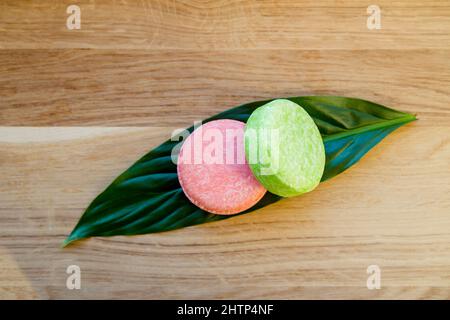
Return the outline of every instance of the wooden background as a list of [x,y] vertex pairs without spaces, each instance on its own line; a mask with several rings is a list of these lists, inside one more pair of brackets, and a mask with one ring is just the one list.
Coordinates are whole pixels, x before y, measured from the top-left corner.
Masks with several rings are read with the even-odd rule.
[[[27,1],[7,0],[0,5],[0,298],[149,298],[237,298],[327,299],[332,298],[450,298],[450,1],[287,1],[226,0],[214,1],[76,1],[81,8],[81,30],[66,30],[66,1]],[[165,233],[130,237],[94,238],[65,249],[59,247],[91,200],[117,175],[148,150],[168,138],[173,128],[184,127],[224,109],[252,100],[295,95],[342,95],[368,99],[397,109],[417,113],[419,120],[394,132],[349,171],[319,186],[315,191],[301,197],[289,199],[245,216]],[[82,274],[82,290],[66,290],[66,266],[79,264]],[[366,7],[372,3],[382,7],[382,30],[368,30]],[[367,267],[374,264],[381,268],[381,290],[366,289]]]

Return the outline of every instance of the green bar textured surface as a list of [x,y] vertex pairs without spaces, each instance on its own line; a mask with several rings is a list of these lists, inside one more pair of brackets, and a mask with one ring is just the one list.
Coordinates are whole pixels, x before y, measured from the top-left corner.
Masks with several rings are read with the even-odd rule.
[[288,197],[296,196],[313,190],[319,184],[324,171],[325,161],[325,150],[319,130],[311,117],[301,106],[287,99],[277,99],[258,108],[252,113],[247,122],[245,132],[245,148],[247,160],[253,173],[256,177],[267,190],[279,196]]

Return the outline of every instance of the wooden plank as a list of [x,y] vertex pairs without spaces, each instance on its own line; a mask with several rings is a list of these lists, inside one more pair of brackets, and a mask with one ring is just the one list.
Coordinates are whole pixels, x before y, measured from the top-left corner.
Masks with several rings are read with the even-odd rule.
[[[447,116],[440,125],[431,126],[427,121],[417,121],[394,132],[349,171],[319,186],[317,190],[301,197],[288,199],[256,212],[224,221],[197,226],[166,233],[129,237],[94,238],[65,249],[59,248],[59,244],[70,231],[87,205],[112,179],[146,151],[170,135],[171,128],[156,127],[142,128],[101,128],[91,127],[47,128],[0,127],[0,173],[2,180],[0,187],[0,270],[0,296],[18,298],[337,298],[450,298],[450,233],[449,199],[450,121]],[[82,271],[82,290],[68,290],[65,286],[67,265],[78,264]],[[366,289],[366,268],[373,263],[379,265],[382,271],[382,290]]]
[[327,0],[323,1],[308,0],[302,1],[240,1],[228,0],[224,1],[194,2],[164,0],[118,1],[76,1],[81,9],[81,30],[70,30],[66,28],[67,8],[73,1],[61,1],[43,0],[34,2],[7,0],[0,3],[0,48],[17,49],[95,48],[106,49],[151,49],[160,48],[205,49],[268,48],[285,49],[289,48],[322,49],[424,49],[450,48],[450,6],[448,1],[436,0],[431,1],[383,0],[375,2],[382,10],[381,30],[368,30],[367,25],[367,7],[373,3],[362,0],[340,1]]
[[[366,26],[368,3],[362,0],[336,1],[179,1],[78,1],[82,11],[82,30],[68,31],[65,25],[69,1],[5,1],[0,2],[0,221],[0,298],[237,298],[402,298],[450,298],[450,170],[450,66],[450,4],[446,1],[376,1],[382,11],[382,29],[370,31]],[[171,131],[241,103],[259,99],[298,95],[339,95],[359,97],[418,114],[419,120],[393,133],[349,171],[325,183],[308,195],[283,201],[253,213],[223,221],[160,234],[91,239],[64,250],[59,247],[91,200],[116,176],[147,151],[169,137]],[[82,290],[66,289],[66,268],[75,263],[82,269]],[[381,266],[381,290],[366,289],[367,267],[372,264]]]
[[161,51],[115,50],[0,50],[0,126],[45,126],[52,125],[75,126],[187,126],[198,120],[237,105],[255,100],[286,96],[309,95],[333,95],[352,96],[370,100],[398,109],[418,113],[420,118],[440,123],[443,115],[449,116],[450,92],[450,69],[448,65],[450,50],[365,50],[313,51],[295,50],[207,51],[165,50]]

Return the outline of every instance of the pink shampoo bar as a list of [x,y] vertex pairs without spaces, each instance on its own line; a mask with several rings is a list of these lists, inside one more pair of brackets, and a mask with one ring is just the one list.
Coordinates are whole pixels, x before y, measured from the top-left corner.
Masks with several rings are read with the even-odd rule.
[[212,121],[205,124],[196,129],[183,143],[179,155],[177,169],[179,181],[184,192],[191,202],[202,209],[211,213],[227,215],[235,214],[244,211],[257,203],[264,195],[266,190],[256,179],[245,159],[244,138],[245,123],[239,121],[226,119]]

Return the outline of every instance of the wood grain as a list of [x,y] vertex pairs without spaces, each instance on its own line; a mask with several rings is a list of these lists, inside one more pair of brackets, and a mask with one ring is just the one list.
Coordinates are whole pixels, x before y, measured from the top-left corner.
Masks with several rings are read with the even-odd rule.
[[192,1],[161,0],[119,1],[100,0],[75,2],[81,7],[82,22],[80,30],[67,30],[65,24],[67,16],[65,8],[74,1],[66,0],[62,1],[42,0],[31,5],[28,1],[5,0],[0,6],[0,48],[15,49],[93,48],[100,49],[248,49],[261,48],[288,49],[385,49],[450,48],[450,6],[447,0],[416,1],[404,0],[380,0],[375,2],[382,9],[382,29],[375,32],[367,29],[367,7],[374,3],[363,0],[339,1],[330,0],[322,1],[309,0],[297,1],[250,0]]
[[[0,236],[8,276],[0,279],[1,294],[25,294],[13,289],[15,284],[26,283],[30,295],[45,298],[65,297],[102,298],[144,297],[149,298],[370,298],[449,297],[450,225],[449,173],[448,166],[450,155],[449,124],[430,127],[424,122],[416,122],[395,132],[350,171],[323,184],[314,192],[298,198],[288,199],[257,212],[225,221],[187,228],[167,233],[130,237],[95,238],[66,249],[59,248],[60,243],[70,231],[91,199],[105,187],[111,179],[147,150],[166,138],[167,128],[0,128],[1,141],[2,158],[1,173],[3,180],[0,190],[2,225]],[[65,267],[77,263],[83,271],[83,290],[71,292],[65,288]],[[365,289],[366,269],[371,263],[381,266],[383,288],[376,292]],[[36,136],[49,138],[36,141]]]
[[[258,1],[242,0],[208,1],[81,1],[82,30],[67,31],[65,25],[67,1],[6,1],[0,3],[0,224],[0,299],[92,298],[203,299],[207,298],[360,299],[450,299],[450,6],[448,1],[376,1],[382,10],[382,30],[371,31],[366,28],[367,1]],[[343,95],[368,99],[398,109],[417,113],[419,120],[392,133],[351,169],[304,196],[285,200],[255,212],[223,221],[163,233],[139,236],[88,239],[64,250],[59,247],[91,200],[140,156],[169,137],[171,131],[228,108],[253,100],[296,95]],[[82,290],[66,289],[66,266],[78,264],[82,272]],[[366,268],[373,264],[381,266],[381,290],[368,290]]]
[[2,110],[0,117],[0,125],[25,126],[45,125],[140,126],[190,126],[193,121],[202,119],[234,106],[251,101],[287,96],[312,95],[329,95],[352,96],[370,100],[401,110],[419,113],[420,117],[440,122],[443,114],[450,115],[450,70],[449,66],[450,50],[409,50],[405,52],[393,50],[338,50],[334,51],[284,50],[220,51],[114,50],[0,50],[0,91]]

